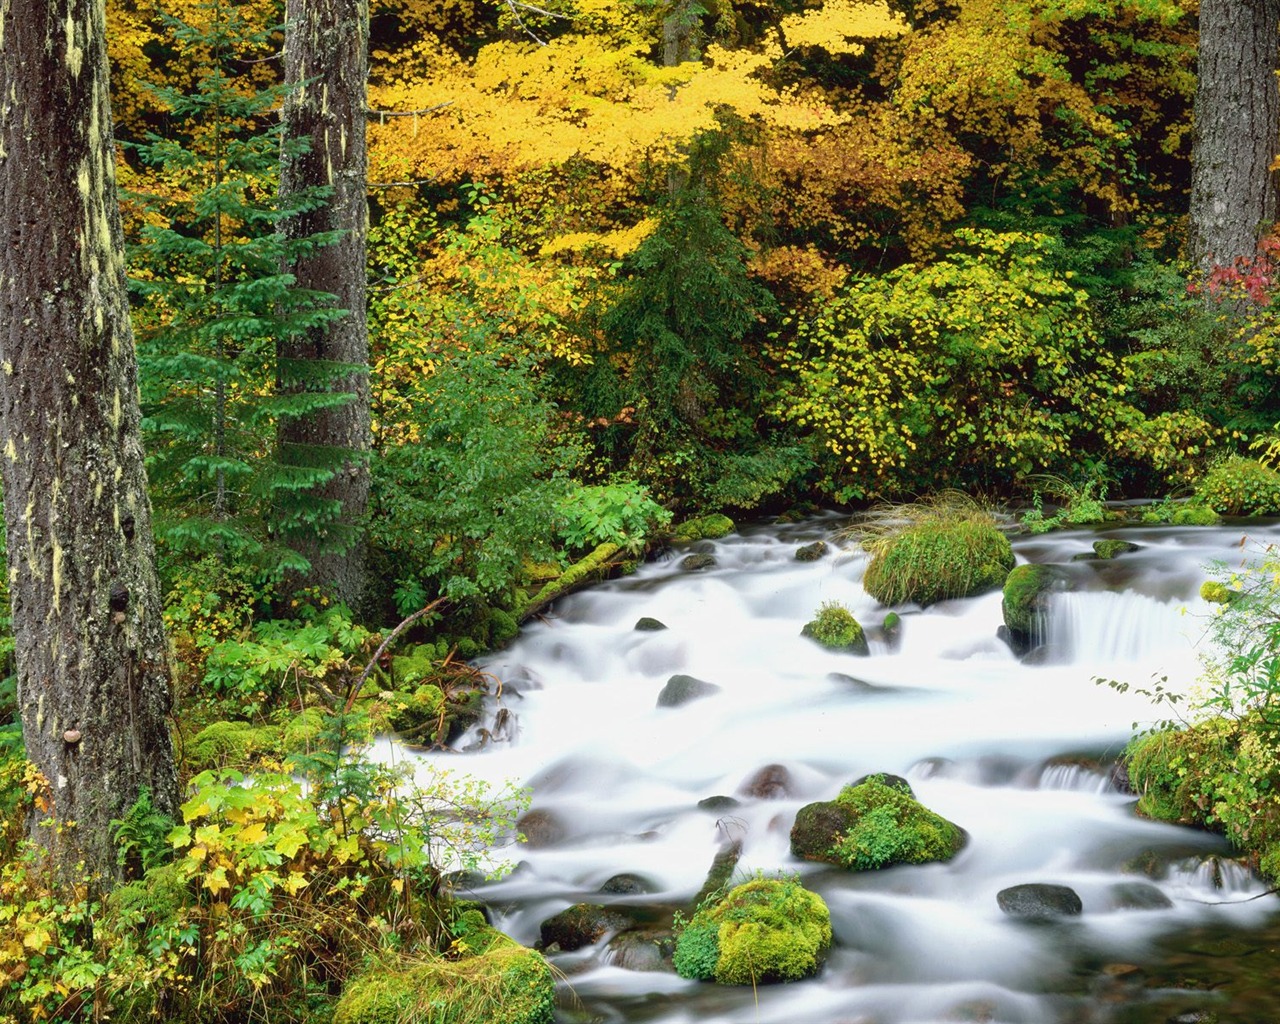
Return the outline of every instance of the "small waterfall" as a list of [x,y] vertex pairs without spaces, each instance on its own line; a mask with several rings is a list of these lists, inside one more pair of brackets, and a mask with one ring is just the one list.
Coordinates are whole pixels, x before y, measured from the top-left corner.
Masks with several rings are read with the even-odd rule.
[[1173,652],[1187,652],[1203,629],[1198,620],[1188,614],[1187,601],[1165,601],[1130,590],[1119,592],[1097,591],[1070,592],[1051,595],[1046,626],[1048,641],[1072,662],[1085,665],[1123,663],[1151,664],[1156,667]]

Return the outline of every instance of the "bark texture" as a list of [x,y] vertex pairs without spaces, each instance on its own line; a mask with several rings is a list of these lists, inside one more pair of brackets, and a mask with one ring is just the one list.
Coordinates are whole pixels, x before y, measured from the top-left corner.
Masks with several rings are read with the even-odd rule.
[[1200,32],[1190,215],[1192,258],[1202,273],[1254,255],[1260,235],[1275,221],[1277,205],[1276,177],[1271,168],[1280,138],[1280,96],[1276,75],[1280,59],[1280,0],[1202,0],[1200,7]]
[[[309,138],[309,152],[282,156],[281,191],[287,203],[289,195],[318,186],[332,187],[331,199],[320,208],[288,220],[284,229],[298,240],[320,232],[341,231],[340,241],[317,250],[289,267],[301,287],[333,293],[346,315],[301,337],[282,342],[278,354],[283,388],[298,389],[309,374],[295,372],[300,363],[344,363],[366,367],[369,358],[366,315],[367,177],[366,142],[369,14],[367,0],[287,0],[285,75],[290,88],[284,107],[285,139]],[[313,564],[309,583],[323,585],[352,606],[359,604],[364,584],[365,546],[350,530],[363,524],[370,490],[367,457],[371,443],[369,383],[367,369],[329,380],[327,388],[355,395],[351,402],[282,421],[279,432],[283,461],[305,463],[316,448],[343,448],[352,454],[338,474],[318,491],[318,497],[339,501],[344,535],[309,538],[302,549]]]
[[104,0],[0,0],[0,217],[5,243],[0,250],[0,453],[19,694],[27,754],[50,782],[53,829],[33,821],[32,830],[67,872],[80,860],[109,878],[119,874],[110,821],[125,814],[145,785],[161,811],[176,811],[177,789],[167,717],[171,699],[140,435],[136,363],[129,317],[108,90]]

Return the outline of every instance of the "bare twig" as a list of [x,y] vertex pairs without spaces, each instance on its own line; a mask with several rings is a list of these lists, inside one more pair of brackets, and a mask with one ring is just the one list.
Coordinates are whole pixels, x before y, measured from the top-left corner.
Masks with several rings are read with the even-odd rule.
[[369,108],[365,112],[367,120],[378,120],[380,124],[384,124],[388,118],[416,117],[435,112],[453,105],[453,101],[448,101],[425,108],[408,111],[400,111],[380,110]]
[[372,671],[384,653],[397,638],[415,622],[436,609],[445,602],[446,598],[440,597],[406,618],[383,640],[355,683],[348,697],[344,710],[344,714],[350,713],[357,697]]

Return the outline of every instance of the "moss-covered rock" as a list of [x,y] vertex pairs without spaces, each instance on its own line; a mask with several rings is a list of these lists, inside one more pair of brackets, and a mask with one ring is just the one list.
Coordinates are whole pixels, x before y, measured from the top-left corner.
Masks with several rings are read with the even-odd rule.
[[1066,587],[1067,577],[1060,567],[1044,564],[1024,564],[1016,566],[1008,575],[1003,586],[1002,610],[1004,621],[1017,646],[1028,646],[1043,634],[1049,594]]
[[828,552],[828,546],[825,541],[820,540],[803,545],[796,550],[795,555],[795,559],[802,562],[810,562],[819,560]]
[[573,905],[543,921],[540,926],[540,947],[546,949],[554,946],[564,951],[572,951],[594,944],[610,933],[625,930],[635,925],[633,919],[618,911],[601,905],[581,903]]
[[1139,550],[1142,546],[1134,542],[1113,538],[1105,538],[1094,541],[1092,547],[1094,555],[1099,559],[1110,560],[1122,554],[1129,553]]
[[1010,542],[994,523],[980,520],[925,522],[866,543],[872,556],[862,583],[868,593],[882,604],[891,605],[913,602],[925,606],[944,600],[978,594],[1001,586],[1015,562]]
[[802,627],[802,635],[810,638],[829,649],[863,655],[870,653],[863,628],[846,607],[836,602],[826,602],[819,609],[814,619]]
[[748,985],[793,981],[814,975],[821,967],[831,943],[830,913],[823,900],[793,879],[757,878],[730,890],[722,899],[700,908],[679,935],[673,962],[680,976],[732,985]]
[[379,965],[348,982],[334,1011],[333,1024],[551,1024],[554,1019],[554,980],[543,956],[490,929],[477,929],[464,944],[464,956],[413,962],[407,958]]
[[899,864],[918,864],[951,860],[962,848],[966,840],[964,830],[924,807],[911,793],[909,786],[904,790],[895,777],[871,776],[864,781],[844,788],[834,801],[821,802],[801,808],[791,834],[792,852],[800,858],[837,864],[855,870],[872,870]]
[[1216,464],[1196,486],[1196,498],[1222,516],[1272,516],[1280,514],[1280,473],[1256,459],[1234,456]]
[[679,563],[682,570],[687,571],[697,571],[714,567],[716,563],[715,555],[705,552],[695,552],[684,556]]
[[662,622],[654,617],[646,616],[642,616],[637,621],[634,627],[635,631],[648,632],[665,631],[668,627]]
[[230,767],[241,768],[250,766],[264,756],[279,757],[283,752],[283,730],[279,724],[256,725],[245,721],[225,720],[210,723],[198,732],[187,745],[184,751],[186,762],[197,771],[213,767]]
[[723,514],[714,514],[682,522],[673,530],[673,539],[678,542],[689,542],[707,539],[719,539],[733,532],[736,528],[734,521]]

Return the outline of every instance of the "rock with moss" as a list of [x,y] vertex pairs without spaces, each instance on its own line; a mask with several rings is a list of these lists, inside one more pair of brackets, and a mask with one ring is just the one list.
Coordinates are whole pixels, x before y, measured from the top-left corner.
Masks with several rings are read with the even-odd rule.
[[682,522],[673,530],[673,539],[678,542],[719,539],[733,532],[736,528],[734,521],[723,514],[714,514]]
[[993,521],[972,519],[957,521],[923,522],[864,543],[872,555],[863,580],[864,589],[879,602],[889,606],[912,602],[925,606],[944,600],[974,595],[1001,587],[1016,562],[1010,542]]
[[478,927],[460,943],[455,943],[455,955],[415,961],[406,957],[377,965],[347,983],[334,1010],[333,1024],[551,1024],[554,1020],[554,982],[549,965],[540,954],[491,929]]
[[537,592],[520,603],[513,613],[518,622],[523,622],[559,597],[569,594],[585,585],[605,579],[616,570],[622,547],[615,543],[605,543],[598,546],[589,554],[566,569],[556,578],[545,583]]
[[682,977],[731,985],[754,985],[802,980],[817,973],[825,960],[832,937],[829,911],[821,897],[803,888],[797,880],[759,877],[735,887],[717,901],[701,906],[680,933],[673,958],[675,967]]
[[847,608],[837,602],[826,602],[819,609],[814,619],[802,627],[802,635],[810,638],[828,649],[866,656],[869,652],[869,647],[862,627]]
[[1046,564],[1024,564],[1016,566],[1008,575],[1003,586],[1002,610],[1004,622],[1009,631],[1015,650],[1025,651],[1043,636],[1050,594],[1066,588],[1069,576],[1059,567]]
[[634,627],[635,631],[648,632],[654,632],[666,630],[668,628],[665,623],[653,617],[647,616],[642,616],[637,621]]
[[562,951],[573,951],[596,943],[607,935],[631,928],[635,922],[631,917],[614,909],[600,905],[581,903],[573,905],[543,921],[540,926],[540,947],[546,949],[556,948]]
[[967,838],[960,827],[924,807],[895,776],[871,776],[856,784],[844,788],[835,800],[806,805],[799,811],[791,834],[792,854],[803,859],[837,864],[853,870],[872,870],[900,864],[918,864],[949,861],[963,848]]
[[797,549],[794,556],[796,560],[803,562],[810,562],[819,560],[828,552],[828,546],[825,541],[819,540],[803,545]]
[[688,572],[697,571],[714,567],[716,563],[715,555],[705,552],[696,552],[684,556],[679,563],[682,570]]
[[684,674],[677,674],[670,677],[658,696],[657,707],[679,707],[696,700],[715,695],[721,691],[721,686]]
[[1094,541],[1092,547],[1094,555],[1099,559],[1110,560],[1120,555],[1137,551],[1141,549],[1141,545],[1133,542],[1116,538],[1105,538]]

